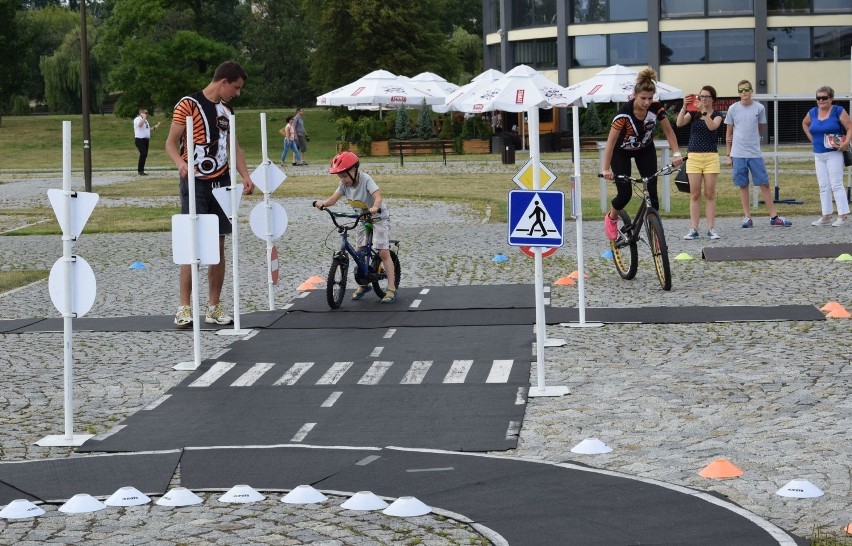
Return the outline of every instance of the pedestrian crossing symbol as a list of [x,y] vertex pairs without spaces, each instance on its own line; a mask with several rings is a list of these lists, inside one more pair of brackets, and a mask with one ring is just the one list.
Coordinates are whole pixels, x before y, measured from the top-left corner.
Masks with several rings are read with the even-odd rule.
[[514,190],[509,192],[508,214],[509,218],[508,224],[509,228],[508,241],[511,246],[561,247],[564,243],[563,237],[564,205],[564,194],[560,191],[538,191]]

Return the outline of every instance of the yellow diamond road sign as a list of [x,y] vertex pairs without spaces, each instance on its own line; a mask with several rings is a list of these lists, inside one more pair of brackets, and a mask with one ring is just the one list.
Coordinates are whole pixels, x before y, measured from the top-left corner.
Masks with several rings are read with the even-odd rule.
[[[533,176],[534,172],[533,165],[533,159],[531,158],[519,171],[512,179],[521,189],[534,190]],[[556,180],[556,176],[543,164],[539,162],[540,190],[545,190]]]

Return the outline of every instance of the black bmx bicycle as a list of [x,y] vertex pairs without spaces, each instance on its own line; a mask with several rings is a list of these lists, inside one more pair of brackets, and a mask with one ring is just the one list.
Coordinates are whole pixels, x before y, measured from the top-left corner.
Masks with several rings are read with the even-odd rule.
[[[667,247],[662,222],[658,212],[651,204],[647,186],[649,180],[658,176],[670,174],[680,168],[669,164],[650,176],[641,178],[619,175],[614,178],[633,184],[635,194],[641,193],[642,199],[633,221],[625,210],[620,211],[618,222],[618,237],[610,243],[614,264],[620,276],[628,280],[635,278],[638,267],[638,241],[646,243],[650,249],[657,277],[663,290],[671,290],[672,280]],[[643,238],[643,227],[647,238]],[[597,176],[602,179],[603,174]]]
[[[371,285],[379,299],[385,296],[387,289],[387,276],[379,253],[372,245],[372,220],[369,212],[357,213],[338,212],[325,208],[340,235],[340,248],[335,251],[327,277],[326,294],[328,305],[333,309],[339,308],[343,301],[345,293],[351,256],[355,264],[354,280],[360,286]],[[349,232],[357,227],[362,222],[367,234],[367,241],[365,246],[358,251],[349,241]],[[389,250],[395,273],[394,289],[399,286],[401,270],[396,250],[399,246],[399,240],[390,240],[394,248]],[[355,219],[351,224],[341,225],[337,218]]]

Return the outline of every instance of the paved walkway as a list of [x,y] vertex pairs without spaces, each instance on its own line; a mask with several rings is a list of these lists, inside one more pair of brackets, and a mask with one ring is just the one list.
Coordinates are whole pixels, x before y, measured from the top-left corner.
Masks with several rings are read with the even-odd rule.
[[[789,531],[806,537],[816,524],[838,530],[852,519],[848,426],[851,320],[816,322],[646,325],[615,325],[586,329],[548,328],[548,337],[568,339],[568,346],[546,351],[548,385],[567,385],[572,393],[566,397],[530,399],[517,450],[502,455],[560,462],[571,461],[720,494]],[[644,255],[635,280],[622,281],[601,254],[607,249],[597,217],[585,222],[586,306],[825,304],[832,299],[852,309],[852,264],[829,259],[708,263],[700,260],[701,247],[846,242],[852,238],[850,228],[810,227],[811,218],[792,217],[793,228],[772,228],[756,214],[756,228],[740,230],[738,218],[717,221],[722,240],[683,241],[687,220],[666,220],[672,257],[687,251],[695,260],[673,261],[674,289],[661,292]],[[359,516],[330,505],[293,509],[272,498],[262,503],[237,507],[211,501],[192,509],[171,510],[153,506],[69,518],[51,508],[46,516],[25,522],[0,521],[0,544],[41,543],[50,539],[106,544],[121,541],[232,543],[237,536],[256,544],[275,532],[277,544],[382,544],[420,538],[423,544],[468,544],[479,536],[474,529],[456,520],[432,517],[406,521],[375,514]],[[407,286],[533,282],[533,261],[506,246],[506,225],[482,223],[486,212],[457,205],[391,200],[395,236],[402,240],[403,283]],[[152,402],[187,375],[170,367],[192,357],[184,332],[116,333],[80,332],[74,336],[76,431],[100,433]],[[40,437],[63,432],[62,333],[0,335],[0,364],[6,372],[0,391],[0,461],[68,457],[69,449],[33,446]],[[171,263],[170,234],[88,235],[84,232],[74,251],[91,263],[97,278],[97,297],[89,318],[172,313],[177,299],[177,267]],[[280,245],[282,279],[274,298],[279,306],[296,296],[296,286],[312,275],[325,276],[330,252],[322,250],[330,232],[325,216],[310,210],[304,199],[280,199],[291,221]],[[267,309],[265,245],[244,226],[240,229],[242,309],[248,311]],[[4,269],[50,268],[62,252],[59,237],[0,237]],[[56,316],[44,280],[0,297],[0,319]],[[60,186],[59,180],[0,183],[0,209],[46,202],[45,189]],[[569,226],[566,247],[544,261],[544,280],[550,283],[576,269],[575,231]],[[727,457],[746,472],[739,480],[713,481],[698,477],[698,471],[718,457]],[[826,493],[817,499],[790,499],[774,495],[789,479],[808,479]],[[569,449],[588,436],[599,438],[614,448],[613,453],[596,456],[574,455]],[[211,358],[224,350],[233,338],[202,334],[203,358]],[[577,287],[553,287],[553,306],[577,306]],[[137,258],[150,266],[144,270],[127,269]],[[511,259],[499,265],[490,259],[501,251]],[[14,227],[0,213],[0,231]],[[230,275],[224,297],[230,308]],[[106,175],[98,184],[126,177]],[[455,169],[493,169],[475,165]]]

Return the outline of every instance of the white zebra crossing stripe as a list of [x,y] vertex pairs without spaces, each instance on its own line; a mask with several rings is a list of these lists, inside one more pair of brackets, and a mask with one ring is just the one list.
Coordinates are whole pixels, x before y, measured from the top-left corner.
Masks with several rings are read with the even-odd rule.
[[420,291],[421,296],[422,295],[425,295],[429,293],[430,289],[429,288],[425,288]]
[[290,441],[295,443],[298,442],[302,442],[304,439],[316,425],[316,423],[305,423],[296,434],[292,437]]
[[395,333],[396,333],[397,329],[395,328],[389,328],[385,334],[384,334],[383,338],[388,339],[392,338]]
[[400,382],[402,384],[421,384],[433,363],[432,361],[414,361],[408,371]]
[[287,385],[293,385],[301,378],[303,374],[313,366],[314,362],[297,362],[278,380],[274,384],[274,386]]
[[418,308],[422,302],[423,301],[419,299],[415,299],[410,305],[410,308]]
[[189,387],[207,387],[209,386],[232,368],[236,363],[223,362],[219,361],[214,364],[210,369],[197,379],[190,384]]
[[473,363],[473,360],[455,360],[451,366],[450,370],[446,375],[443,382],[449,384],[460,383],[464,383],[467,375]]
[[370,357],[375,358],[377,358],[382,352],[384,348],[385,347],[380,346],[376,346],[370,355]]
[[485,383],[507,383],[511,370],[513,364],[513,360],[494,360],[491,369]]
[[390,367],[392,366],[393,362],[385,361],[375,361],[363,376],[359,379],[358,384],[365,385],[374,385],[378,383]]
[[253,366],[230,385],[233,387],[244,387],[252,385],[270,369],[274,366],[274,363],[257,363]]
[[329,385],[336,384],[340,379],[349,369],[353,364],[353,362],[335,362],[323,376],[317,381],[316,385]]
[[332,407],[339,398],[343,394],[342,391],[336,391],[331,393],[327,399],[320,406],[324,408],[327,407]]

